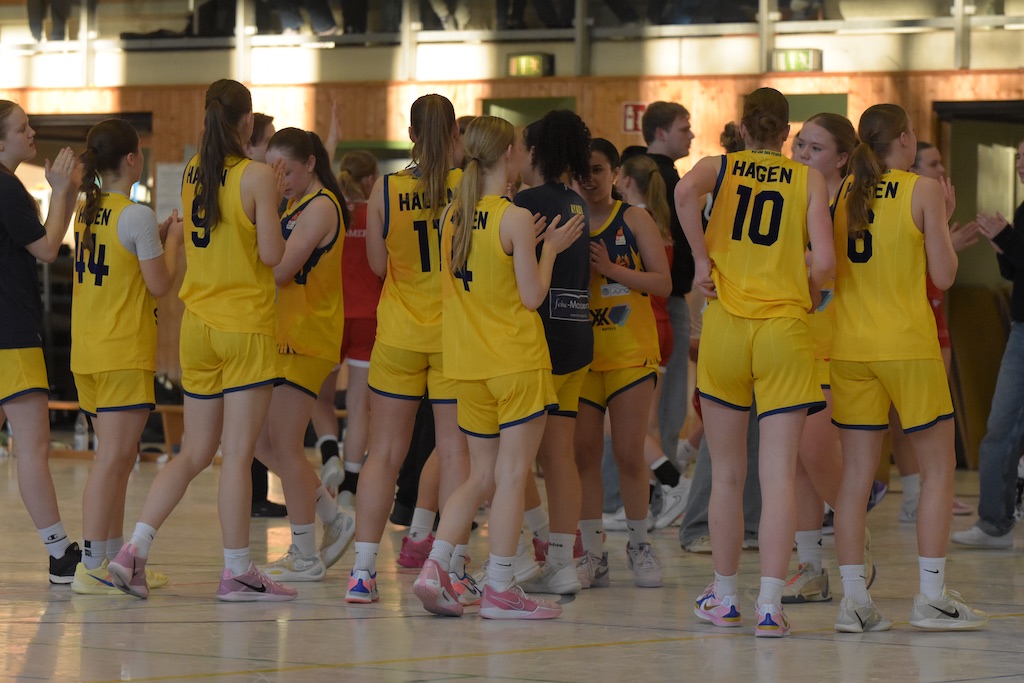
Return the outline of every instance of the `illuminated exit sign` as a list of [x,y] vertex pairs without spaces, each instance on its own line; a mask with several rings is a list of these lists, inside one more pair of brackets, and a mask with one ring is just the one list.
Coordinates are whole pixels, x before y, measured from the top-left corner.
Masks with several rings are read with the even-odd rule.
[[797,72],[822,71],[822,50],[810,48],[800,49],[776,49],[772,51],[772,70],[779,72]]
[[542,77],[554,75],[554,55],[549,53],[518,53],[508,55],[508,76],[513,77]]

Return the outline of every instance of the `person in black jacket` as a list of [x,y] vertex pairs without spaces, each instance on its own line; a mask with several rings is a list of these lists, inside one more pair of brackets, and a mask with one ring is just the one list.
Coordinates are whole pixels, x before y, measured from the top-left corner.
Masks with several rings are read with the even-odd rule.
[[[1001,275],[1012,282],[1011,307],[1011,327],[998,375],[985,435],[980,445],[979,460],[979,477],[980,485],[979,518],[970,529],[952,534],[953,543],[982,548],[1009,548],[1013,546],[1011,531],[1015,522],[1014,513],[1018,462],[1024,437],[1024,202],[1015,211],[1012,225],[999,213],[992,215],[982,212],[977,217],[981,233],[990,240],[997,252],[997,259]],[[1024,182],[1024,142],[1020,143],[1016,155],[1016,171]]]

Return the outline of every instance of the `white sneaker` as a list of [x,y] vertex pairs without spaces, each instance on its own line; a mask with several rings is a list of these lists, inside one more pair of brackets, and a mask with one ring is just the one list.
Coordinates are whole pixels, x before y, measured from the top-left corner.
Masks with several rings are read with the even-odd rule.
[[580,592],[583,588],[577,573],[575,562],[559,568],[545,562],[535,579],[522,584],[522,589],[528,593],[537,593],[567,595],[573,595]]
[[347,513],[339,510],[337,517],[330,523],[323,523],[323,536],[321,542],[319,554],[322,561],[326,568],[332,567],[346,551],[354,539],[355,531],[355,522],[353,517]]
[[336,494],[345,477],[345,473],[340,456],[331,456],[322,468],[321,477],[321,481],[324,487],[333,494]]
[[602,518],[602,524],[605,531],[628,531],[626,516],[624,507],[620,507],[615,513],[603,513]]
[[914,604],[910,617],[910,624],[915,627],[930,630],[969,630],[981,628],[988,622],[988,616],[985,612],[971,608],[963,602],[960,593],[944,589],[942,595],[935,600],[928,600],[924,594],[918,594],[915,599]]
[[1008,533],[1001,536],[994,536],[985,532],[977,526],[971,526],[969,529],[952,534],[951,538],[952,542],[961,545],[978,548],[1000,549],[1013,548],[1013,540],[1012,535]]
[[685,510],[691,484],[691,480],[681,478],[677,486],[673,487],[662,486],[663,503],[661,513],[655,518],[655,529],[663,529],[679,519]]
[[271,579],[278,582],[312,582],[319,581],[325,576],[326,568],[318,555],[306,556],[301,555],[296,545],[292,544],[285,555],[267,566],[264,572]]
[[845,597],[840,602],[840,611],[834,626],[836,631],[847,633],[857,633],[877,631],[886,631],[892,628],[893,622],[881,614],[873,602],[863,606],[856,606],[852,600]]
[[711,545],[711,540],[709,535],[702,535],[693,542],[683,545],[683,549],[688,552],[700,554],[709,554],[712,552]]
[[660,561],[649,543],[640,543],[635,548],[627,542],[627,565],[633,572],[636,585],[640,587],[661,587],[663,583],[663,575]]
[[575,565],[577,576],[583,588],[609,587],[610,583],[607,551],[600,557],[591,552],[585,552],[583,556],[577,559]]

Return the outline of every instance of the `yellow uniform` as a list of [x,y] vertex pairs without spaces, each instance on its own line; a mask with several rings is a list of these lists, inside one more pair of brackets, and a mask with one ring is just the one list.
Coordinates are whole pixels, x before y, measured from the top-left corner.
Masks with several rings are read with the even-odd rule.
[[[657,376],[660,354],[657,327],[650,298],[646,293],[638,292],[594,272],[590,284],[590,310],[594,334],[594,357],[588,375],[584,378],[580,399],[600,409],[604,408],[612,397],[638,383]],[[603,243],[612,262],[634,270],[644,270],[636,239],[625,220],[625,213],[631,206],[617,200],[606,222],[590,232],[591,241]]]
[[748,410],[756,393],[759,415],[806,408],[816,410],[825,406],[819,382],[815,381],[811,334],[806,321],[810,298],[804,254],[808,240],[806,217],[808,205],[807,167],[774,151],[754,150],[724,155],[705,239],[718,298],[710,301],[704,316],[701,351],[698,360],[698,390],[703,397],[736,409]]
[[180,341],[183,389],[187,395],[198,398],[217,398],[225,392],[236,391],[274,382],[277,378],[277,358],[275,338],[275,285],[272,269],[261,262],[258,251],[256,228],[245,212],[241,198],[241,178],[250,160],[230,156],[225,162],[218,189],[219,223],[208,226],[196,199],[199,157],[193,157],[186,167],[182,185],[182,204],[185,208],[184,227],[186,274],[179,296],[185,304]]
[[457,275],[450,271],[454,225],[450,219],[443,226],[441,258],[444,372],[447,377],[457,380],[459,424],[464,431],[477,436],[495,436],[501,428],[539,416],[556,401],[550,373],[551,365],[542,321],[536,312],[526,309],[521,302],[512,256],[505,253],[500,240],[500,226],[503,215],[510,205],[509,199],[489,194],[477,203],[471,246],[466,265]]
[[[386,176],[383,181],[384,205],[384,236],[388,254],[387,271],[377,308],[377,326],[376,339],[371,355],[368,385],[373,392],[395,398],[419,400],[426,392],[434,402],[455,402],[455,383],[442,374],[440,220],[443,207],[431,207],[418,185],[419,173],[417,167]],[[449,201],[461,178],[461,170],[453,169],[446,176]]]
[[927,263],[923,233],[915,224],[911,208],[913,191],[919,176],[908,172],[891,170],[880,178],[871,206],[872,222],[862,238],[853,239],[848,235],[846,203],[852,178],[848,178],[842,187],[834,221],[836,257],[836,322],[831,354],[831,379],[834,397],[833,421],[840,426],[873,429],[886,429],[890,402],[896,407],[905,431],[919,430],[952,416],[952,405],[938,341],[935,319],[926,296]]
[[75,251],[75,269],[73,285],[71,369],[74,374],[81,404],[85,411],[94,414],[99,410],[151,407],[155,405],[153,379],[157,342],[156,301],[147,288],[140,269],[138,257],[123,246],[118,234],[118,224],[124,209],[134,205],[129,198],[119,193],[103,193],[92,225],[93,249],[87,250],[82,240],[86,227],[83,201],[79,204],[74,225]]

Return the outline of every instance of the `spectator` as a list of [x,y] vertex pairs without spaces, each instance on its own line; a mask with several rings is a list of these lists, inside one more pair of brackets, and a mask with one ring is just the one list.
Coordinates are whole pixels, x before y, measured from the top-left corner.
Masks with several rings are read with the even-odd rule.
[[332,36],[341,34],[342,30],[337,24],[329,4],[328,0],[301,0],[297,2],[290,0],[274,0],[273,4],[277,11],[282,27],[282,33],[286,35],[295,35],[300,34],[303,24],[300,7],[305,7],[313,31],[319,36]]
[[66,26],[70,13],[71,0],[27,0],[28,21],[32,35],[37,42],[42,41],[43,29],[43,24],[47,9],[49,6],[51,17],[51,29],[48,36],[49,41],[64,41],[66,33]]

